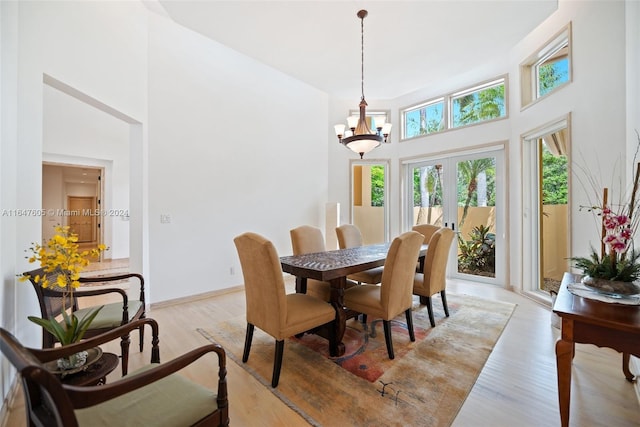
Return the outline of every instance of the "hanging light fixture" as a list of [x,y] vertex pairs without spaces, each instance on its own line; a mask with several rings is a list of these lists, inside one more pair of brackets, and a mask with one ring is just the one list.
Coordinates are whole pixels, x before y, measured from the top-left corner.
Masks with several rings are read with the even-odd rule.
[[366,114],[366,109],[367,105],[364,94],[364,19],[369,13],[365,10],[361,10],[356,14],[361,21],[361,100],[359,104],[359,117],[353,116],[348,117],[347,120],[349,129],[345,131],[345,124],[339,124],[334,126],[339,142],[358,154],[362,159],[364,154],[379,146],[382,141],[386,142],[392,125],[386,122],[385,116],[376,116],[371,118],[372,130],[367,123]]

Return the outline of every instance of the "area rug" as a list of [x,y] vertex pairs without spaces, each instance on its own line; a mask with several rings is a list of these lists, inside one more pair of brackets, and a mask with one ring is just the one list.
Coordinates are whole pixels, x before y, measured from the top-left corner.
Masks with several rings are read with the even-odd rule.
[[224,347],[229,358],[245,369],[286,404],[300,414],[312,426],[450,426],[515,309],[515,305],[463,295],[447,294],[450,316],[445,318],[439,297],[433,297],[436,326],[431,329],[426,307],[414,304],[413,311],[416,342],[409,341],[403,314],[392,322],[392,335],[396,359],[388,360],[381,321],[370,319],[367,330],[355,318],[347,322],[348,329],[344,339],[346,350],[344,357],[332,358],[328,356],[328,345],[325,340],[310,334],[286,340],[279,386],[275,390],[270,386],[273,364],[275,340],[256,327],[248,363],[241,363],[246,327],[246,321],[243,315],[217,325],[215,329],[197,329],[207,340],[218,343]]

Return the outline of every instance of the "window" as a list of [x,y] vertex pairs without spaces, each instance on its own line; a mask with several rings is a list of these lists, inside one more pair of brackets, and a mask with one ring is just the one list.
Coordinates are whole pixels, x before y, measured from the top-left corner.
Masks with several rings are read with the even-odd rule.
[[545,58],[535,67],[536,78],[537,98],[541,97],[554,90],[558,87],[569,81],[569,68],[568,45],[564,44],[557,50],[553,52],[549,57]]
[[402,115],[403,121],[403,138],[411,138],[444,130],[445,126],[444,117],[444,100],[441,98],[405,110]]
[[409,139],[481,122],[506,117],[506,77],[502,77],[463,90],[424,102],[401,110],[402,127],[401,132],[401,139]]
[[452,95],[451,100],[451,105],[452,117],[451,128],[455,128],[506,116],[505,101],[505,88],[504,79],[499,80]]
[[521,79],[522,108],[527,107],[539,99],[549,95],[559,88],[571,82],[571,26],[570,24],[523,62],[520,67]]

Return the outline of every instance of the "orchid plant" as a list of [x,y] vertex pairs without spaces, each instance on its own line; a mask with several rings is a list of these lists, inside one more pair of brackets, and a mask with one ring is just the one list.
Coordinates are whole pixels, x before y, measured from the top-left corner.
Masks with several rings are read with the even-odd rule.
[[[602,198],[597,205],[588,207],[588,210],[601,217],[601,243],[600,254],[592,247],[590,257],[576,257],[570,258],[576,268],[581,268],[584,274],[596,279],[625,282],[632,282],[640,278],[640,252],[635,250],[633,238],[640,222],[640,217],[633,215],[639,201],[636,198],[640,182],[640,162],[636,166],[634,183],[629,200],[621,202],[615,205],[608,203],[608,188],[604,189]],[[591,179],[592,188],[597,188]],[[640,135],[638,135],[638,143],[640,148]],[[618,210],[614,212],[615,206]]]

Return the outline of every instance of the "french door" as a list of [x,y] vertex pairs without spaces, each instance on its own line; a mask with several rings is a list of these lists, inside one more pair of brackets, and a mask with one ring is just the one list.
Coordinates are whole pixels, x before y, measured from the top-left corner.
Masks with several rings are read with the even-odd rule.
[[449,259],[448,276],[504,285],[506,273],[505,248],[505,226],[504,151],[502,146],[492,148],[457,154],[445,157],[406,162],[405,190],[405,229],[410,229],[413,225],[426,223],[451,228],[457,233]]

